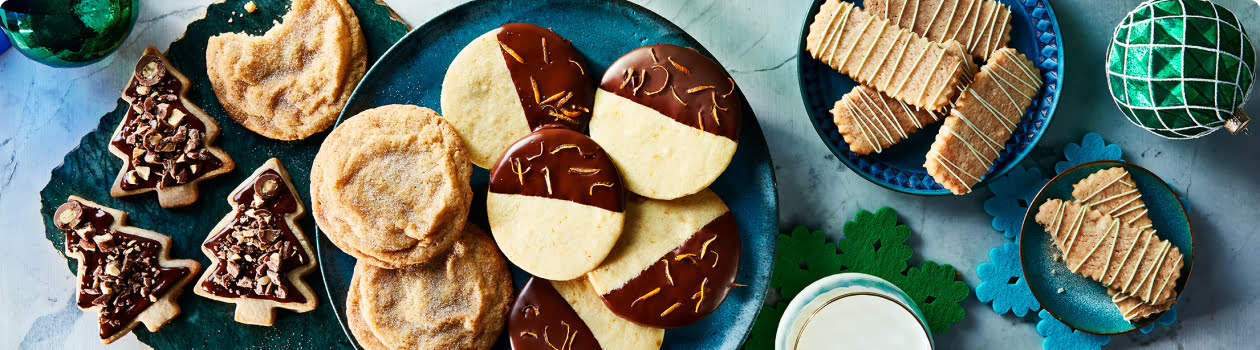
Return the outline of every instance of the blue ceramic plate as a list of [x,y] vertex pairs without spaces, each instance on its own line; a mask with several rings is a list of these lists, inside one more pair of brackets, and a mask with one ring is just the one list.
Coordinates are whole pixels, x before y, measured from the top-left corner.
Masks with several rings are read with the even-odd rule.
[[[567,39],[582,53],[598,77],[616,58],[640,46],[662,43],[691,47],[712,57],[697,41],[669,21],[639,6],[623,1],[550,0],[546,1],[483,1],[470,2],[446,12],[412,31],[391,48],[369,71],[351,98],[342,115],[342,120],[369,108],[389,104],[410,104],[439,109],[441,84],[446,70],[456,54],[476,37],[503,24],[514,22],[529,22],[550,28]],[[730,165],[711,187],[730,207],[740,227],[743,249],[737,281],[748,286],[735,288],[721,306],[712,314],[696,324],[666,332],[665,348],[688,349],[736,349],[744,341],[763,303],[773,262],[778,214],[778,204],[770,157],[763,135],[751,108],[744,102],[745,117],[737,151]],[[324,238],[318,242],[328,296],[344,322],[345,299],[355,259],[341,251]],[[478,168],[473,175],[474,200],[469,219],[483,228],[487,228],[484,205],[488,172]],[[516,287],[522,286],[528,275],[513,266]],[[496,348],[508,348],[505,335]]]
[[[802,97],[811,122],[819,135],[839,160],[864,178],[878,185],[900,192],[921,195],[946,195],[952,193],[933,180],[923,166],[926,155],[940,127],[939,122],[912,134],[906,139],[880,153],[861,156],[852,153],[837,129],[829,111],[839,99],[857,85],[855,81],[810,56],[806,49],[808,28],[824,0],[815,0],[801,32],[798,67]],[[999,0],[1012,10],[1012,30],[1009,45],[1030,59],[1041,70],[1044,83],[989,172],[975,188],[987,185],[989,179],[999,177],[1020,162],[1037,143],[1048,126],[1059,99],[1064,58],[1058,24],[1050,5],[1046,0]],[[851,1],[861,6],[862,1]]]
[[[1180,296],[1190,273],[1193,261],[1193,239],[1186,211],[1178,197],[1169,185],[1148,170],[1127,162],[1103,160],[1081,164],[1059,174],[1046,184],[1030,204],[1023,223],[1019,240],[1021,265],[1028,285],[1042,307],[1069,327],[1086,332],[1105,335],[1124,333],[1140,328],[1159,318],[1162,313],[1152,315],[1137,323],[1127,322],[1111,301],[1103,285],[1091,279],[1069,272],[1063,262],[1051,258],[1058,252],[1044,228],[1034,220],[1038,208],[1049,199],[1072,200],[1072,185],[1099,170],[1120,166],[1130,173],[1141,194],[1157,236],[1174,244],[1184,254],[1184,265],[1175,289]],[[1064,293],[1057,293],[1060,287]]]

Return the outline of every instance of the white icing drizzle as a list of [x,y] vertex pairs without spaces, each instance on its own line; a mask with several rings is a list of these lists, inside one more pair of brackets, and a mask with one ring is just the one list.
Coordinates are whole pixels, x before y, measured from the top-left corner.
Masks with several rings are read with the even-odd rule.
[[[942,42],[950,40],[957,40],[972,54],[986,60],[1002,46],[1000,40],[1007,30],[1011,14],[1006,6],[991,0],[957,0],[950,4],[947,11],[943,11],[947,4],[942,0],[935,1],[935,8],[921,7],[920,1],[910,0],[867,1],[870,7],[879,9],[877,13],[902,27],[907,28],[934,41]],[[939,31],[934,31],[936,23],[943,20],[944,24]],[[928,19],[920,25],[920,14]],[[896,11],[891,8],[897,6]]]

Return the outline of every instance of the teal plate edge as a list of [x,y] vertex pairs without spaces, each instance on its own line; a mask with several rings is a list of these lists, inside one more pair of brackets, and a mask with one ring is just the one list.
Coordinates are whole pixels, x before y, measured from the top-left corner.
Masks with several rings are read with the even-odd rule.
[[[881,153],[862,156],[851,152],[836,128],[829,111],[838,99],[858,84],[853,80],[810,56],[805,47],[809,25],[825,0],[815,0],[802,26],[797,64],[801,97],[811,123],[822,140],[839,160],[864,179],[891,190],[914,195],[947,195],[952,194],[932,178],[923,166],[924,159],[940,127],[939,121],[909,135],[906,139]],[[1048,0],[997,0],[1012,9],[1012,27],[1010,45],[1029,58],[1041,70],[1044,83],[1000,154],[980,183],[973,185],[973,189],[985,186],[992,180],[1004,174],[1023,160],[1040,140],[1050,123],[1059,100],[1065,61],[1061,33],[1053,10]],[[857,5],[863,4],[862,0],[849,0]]]
[[[531,22],[551,29],[573,42],[593,71],[602,72],[622,54],[640,46],[662,43],[691,47],[710,57],[714,57],[681,28],[647,9],[623,0],[595,2],[577,0],[509,1],[479,0],[458,6],[417,27],[401,39],[370,69],[344,109],[338,123],[368,108],[395,103],[417,105],[440,110],[440,87],[446,70],[456,54],[474,38],[503,24],[514,22]],[[715,312],[694,325],[666,331],[663,349],[735,349],[741,346],[762,306],[766,295],[775,252],[775,238],[778,233],[778,201],[772,163],[766,142],[751,108],[741,94],[746,114],[737,151],[730,165],[711,187],[730,207],[740,227],[743,249],[737,282],[748,286],[735,288]],[[353,340],[344,320],[345,298],[355,261],[322,236],[317,242],[328,301],[334,304],[343,332]],[[469,221],[487,229],[484,205],[488,172],[478,168],[471,177],[475,194]],[[522,286],[529,275],[512,266],[515,288]],[[494,348],[508,349],[505,331]]]
[[[1128,162],[1108,160],[1100,160],[1077,165],[1057,175],[1044,186],[1030,204],[1022,225],[1019,243],[1021,267],[1027,283],[1034,296],[1046,311],[1063,323],[1074,329],[1093,334],[1110,335],[1125,333],[1144,327],[1162,316],[1163,312],[1151,315],[1136,323],[1127,322],[1111,301],[1103,285],[1091,279],[1069,272],[1063,264],[1051,258],[1058,252],[1044,228],[1034,220],[1038,208],[1051,198],[1071,200],[1072,185],[1096,171],[1113,167],[1122,167],[1131,174],[1147,207],[1157,236],[1174,244],[1184,255],[1184,265],[1175,288],[1180,297],[1193,267],[1193,235],[1187,212],[1177,195],[1169,185],[1149,170]],[[1064,293],[1058,293],[1058,288],[1064,288]]]

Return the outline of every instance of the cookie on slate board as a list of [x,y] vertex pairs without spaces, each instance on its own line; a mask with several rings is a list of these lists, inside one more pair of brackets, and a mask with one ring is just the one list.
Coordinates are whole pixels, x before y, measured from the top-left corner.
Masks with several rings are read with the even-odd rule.
[[507,265],[490,237],[471,223],[452,247],[430,261],[398,269],[382,269],[362,261],[356,265],[347,302],[351,331],[360,344],[369,349],[489,349],[498,338],[507,319],[513,293],[512,280]]
[[628,190],[643,196],[659,199],[672,199],[696,193],[711,184],[725,169],[731,160],[737,147],[743,110],[740,94],[730,76],[717,62],[690,48],[662,44],[637,48],[615,61],[604,74],[595,98],[595,106],[590,126],[590,136],[605,149],[621,171]]
[[508,334],[513,350],[595,349],[607,348],[612,349],[647,350],[660,349],[665,330],[638,325],[620,317],[610,311],[585,279],[566,281],[551,281],[534,277],[529,279],[517,297],[508,320]]
[[314,159],[311,170],[311,195],[313,216],[330,241],[348,254],[368,263],[384,268],[398,268],[422,262],[443,252],[455,242],[464,228],[472,197],[470,178],[472,170],[463,143],[450,125],[431,109],[408,105],[387,105],[366,110],[345,121],[325,139]]
[[509,260],[522,269],[536,276],[552,280],[568,280],[576,278],[593,269],[606,257],[622,232],[625,215],[625,190],[617,168],[599,145],[581,133],[565,129],[544,129],[530,134],[514,143],[501,157],[491,173],[486,205],[492,235]]
[[944,44],[931,41],[905,29],[900,28],[887,20],[845,1],[827,0],[809,26],[806,49],[812,56],[860,83],[876,89],[896,99],[930,111],[942,111],[956,96],[962,73],[962,62],[971,59],[960,51],[950,50]]
[[1155,235],[1154,230],[1143,230],[1080,203],[1051,199],[1039,207],[1035,219],[1051,236],[1055,247],[1058,248],[1069,271],[1090,278],[1151,305],[1162,305],[1176,300],[1175,284],[1180,275],[1184,257],[1178,248]]
[[997,51],[985,65],[958,99],[943,123],[927,155],[924,166],[934,180],[957,195],[969,193],[975,184],[979,183],[1001,153],[1024,113],[1041,86],[1042,80],[1034,64],[1012,48],[1004,48]]
[[693,195],[669,201],[633,197],[628,201],[626,228],[613,251],[598,268],[587,275],[591,284],[611,311],[631,321],[648,327],[673,328],[686,326],[708,315],[721,304],[732,287],[738,271],[741,252],[740,235],[733,215],[717,194],[707,189]]
[[131,106],[111,137],[108,147],[112,154],[124,161],[109,194],[118,197],[156,191],[160,205],[165,208],[186,206],[196,201],[199,192],[198,182],[229,172],[235,168],[233,160],[220,148],[212,145],[219,135],[218,125],[213,119],[185,97],[191,82],[174,68],[160,51],[150,45],[137,64],[133,75],[121,96]]
[[127,213],[109,207],[105,207],[76,196],[70,196],[66,203],[57,208],[52,218],[56,227],[65,231],[65,255],[77,260],[76,304],[81,310],[99,312],[99,335],[103,344],[109,344],[124,336],[142,322],[150,332],[156,331],[180,313],[180,308],[176,301],[186,285],[200,269],[201,265],[194,260],[168,258],[172,238],[158,233],[126,225]]
[[948,40],[955,40],[963,44],[971,56],[980,60],[986,60],[998,49],[1005,47],[1010,38],[1011,27],[1010,23],[1011,15],[1010,9],[1005,5],[993,0],[866,0],[863,4],[867,11],[877,14],[890,20],[901,28],[906,28],[931,40],[941,42]]
[[277,158],[271,158],[230,193],[227,199],[233,209],[215,227],[202,245],[202,251],[213,263],[201,276],[194,290],[195,294],[214,300],[236,304],[235,320],[246,324],[270,326],[275,322],[275,307],[304,313],[317,307],[317,299],[313,289],[301,278],[316,268],[315,252],[296,221],[307,212],[287,171]]
[[514,142],[534,130],[555,127],[585,132],[591,116],[594,94],[594,87],[584,62],[570,42],[549,29],[526,23],[509,23],[484,34],[470,42],[453,60],[443,80],[441,95],[441,110],[467,144],[473,164],[485,168],[491,168],[503,152]]
[[293,0],[289,11],[278,24],[259,37],[241,33],[225,33],[208,38],[206,50],[207,74],[218,100],[231,117],[247,129],[265,137],[280,140],[298,140],[324,130],[333,125],[353,90],[366,72],[366,43],[356,15],[345,0]]

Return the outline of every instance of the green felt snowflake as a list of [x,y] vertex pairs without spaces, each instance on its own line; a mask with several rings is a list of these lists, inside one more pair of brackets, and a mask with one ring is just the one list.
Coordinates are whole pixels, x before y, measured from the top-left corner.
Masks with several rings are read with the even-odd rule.
[[[789,300],[809,284],[824,277],[841,272],[860,272],[884,278],[906,292],[923,313],[932,332],[943,333],[949,330],[952,323],[962,319],[966,313],[959,303],[971,293],[965,282],[957,280],[956,270],[948,264],[942,265],[928,260],[921,266],[909,267],[907,262],[913,254],[913,249],[906,244],[911,232],[908,226],[898,223],[896,210],[885,207],[873,213],[863,210],[858,212],[854,220],[844,223],[845,237],[834,244],[827,242],[825,233],[798,226],[789,233],[778,235],[778,250],[770,286],[778,288],[780,296]],[[774,305],[763,308],[745,345],[745,349],[762,350],[773,349],[777,327],[787,302],[781,301]]]

